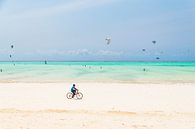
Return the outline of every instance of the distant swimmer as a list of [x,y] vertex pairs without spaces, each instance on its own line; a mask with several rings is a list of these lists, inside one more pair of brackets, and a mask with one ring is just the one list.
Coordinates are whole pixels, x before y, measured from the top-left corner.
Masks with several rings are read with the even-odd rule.
[[0,72],[3,72],[2,68],[1,70],[0,68]]
[[47,61],[45,61],[45,64],[47,64]]

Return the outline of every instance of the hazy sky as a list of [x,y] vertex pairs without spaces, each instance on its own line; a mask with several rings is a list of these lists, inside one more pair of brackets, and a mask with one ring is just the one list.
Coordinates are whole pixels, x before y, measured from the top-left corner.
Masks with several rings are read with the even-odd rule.
[[[16,60],[139,60],[155,60],[156,57],[160,57],[161,60],[186,60],[190,61],[195,60],[195,0],[24,0],[0,0],[0,60],[9,60],[10,53],[13,54],[13,59]],[[105,39],[108,36],[112,38],[110,45],[107,45]],[[152,44],[152,40],[156,40],[156,45]],[[14,44],[14,49],[11,50],[10,45]],[[147,50],[144,53],[142,50],[143,48]]]

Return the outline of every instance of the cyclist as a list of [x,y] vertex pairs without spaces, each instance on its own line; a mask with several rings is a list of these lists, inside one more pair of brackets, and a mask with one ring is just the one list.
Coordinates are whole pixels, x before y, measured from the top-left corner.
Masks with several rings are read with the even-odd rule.
[[71,89],[71,91],[73,94],[72,98],[74,98],[75,95],[78,90],[75,86],[76,86],[74,83]]

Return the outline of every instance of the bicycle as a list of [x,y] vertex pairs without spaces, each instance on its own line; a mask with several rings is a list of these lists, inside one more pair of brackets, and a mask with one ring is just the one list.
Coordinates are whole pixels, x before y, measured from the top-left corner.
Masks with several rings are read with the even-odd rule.
[[[77,91],[76,92],[74,96],[75,97],[77,98],[75,99],[82,99],[83,98],[83,94],[81,92]],[[72,92],[68,92],[66,95],[67,98],[69,99],[73,99],[73,93]]]

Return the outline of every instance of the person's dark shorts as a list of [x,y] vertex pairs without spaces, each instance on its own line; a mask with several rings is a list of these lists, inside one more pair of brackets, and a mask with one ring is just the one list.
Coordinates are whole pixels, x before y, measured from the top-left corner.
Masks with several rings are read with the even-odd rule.
[[76,90],[74,90],[70,91],[74,94],[76,93]]

